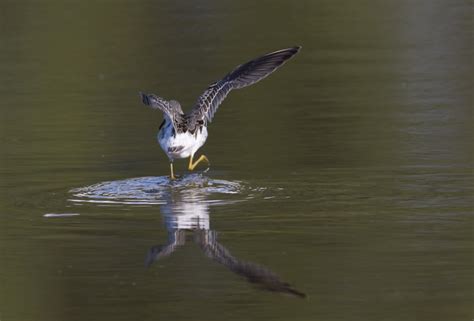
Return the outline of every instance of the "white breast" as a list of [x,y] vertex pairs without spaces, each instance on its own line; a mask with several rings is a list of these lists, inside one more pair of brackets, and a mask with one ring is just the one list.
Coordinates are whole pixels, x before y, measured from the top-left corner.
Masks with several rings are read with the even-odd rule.
[[194,155],[197,150],[204,144],[206,140],[208,135],[207,128],[203,126],[202,131],[198,129],[194,134],[189,133],[189,132],[172,135],[173,133],[173,128],[171,123],[167,120],[165,124],[159,132],[157,136],[160,145],[170,159],[182,158],[186,158]]

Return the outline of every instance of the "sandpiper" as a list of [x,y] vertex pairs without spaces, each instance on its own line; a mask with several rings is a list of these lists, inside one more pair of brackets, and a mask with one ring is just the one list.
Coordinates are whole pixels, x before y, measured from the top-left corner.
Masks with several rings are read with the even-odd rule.
[[166,100],[153,94],[139,93],[144,104],[162,111],[164,115],[164,119],[160,126],[157,138],[160,145],[169,158],[170,164],[170,179],[175,179],[173,164],[174,159],[189,158],[188,170],[193,170],[200,162],[204,161],[210,164],[208,158],[202,154],[197,160],[193,161],[194,154],[205,142],[208,136],[207,126],[211,121],[218,107],[232,89],[239,89],[256,83],[269,75],[299,51],[301,47],[297,46],[272,52],[238,66],[222,79],[210,85],[198,99],[194,106],[188,113],[184,113],[179,103],[175,100]]

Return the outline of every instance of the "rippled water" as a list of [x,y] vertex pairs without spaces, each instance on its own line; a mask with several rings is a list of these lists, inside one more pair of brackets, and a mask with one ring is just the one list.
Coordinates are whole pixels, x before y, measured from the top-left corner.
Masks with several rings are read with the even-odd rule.
[[[214,194],[240,194],[243,199],[248,188],[242,183],[209,178],[201,174],[191,174],[173,181],[168,176],[152,177],[143,177],[114,181],[100,183],[90,186],[73,189],[69,192],[74,196],[68,201],[75,202],[90,202],[112,204],[146,204],[150,205],[159,204],[166,204],[169,200],[168,194],[173,191],[178,191],[183,194],[194,192],[207,195]],[[204,200],[209,203],[216,202],[222,203],[217,200]]]
[[[473,315],[472,218],[473,207],[472,54],[470,2],[464,1],[391,1],[213,2],[119,1],[74,2],[21,0],[3,2],[0,59],[0,148],[0,321],[131,320],[471,320]],[[217,113],[202,151],[212,161],[210,171],[185,172],[186,161],[176,161],[175,170],[182,178],[172,182],[167,177],[169,166],[155,139],[162,115],[142,106],[137,95],[140,90],[179,100],[186,110],[204,89],[235,66],[264,52],[295,45],[304,46],[300,53],[277,72],[255,86],[232,92]]]

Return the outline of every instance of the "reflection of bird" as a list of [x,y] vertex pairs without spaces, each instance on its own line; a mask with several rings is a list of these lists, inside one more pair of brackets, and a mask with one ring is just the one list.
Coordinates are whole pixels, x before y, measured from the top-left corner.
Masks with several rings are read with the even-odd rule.
[[185,245],[186,241],[186,232],[192,231],[194,243],[197,243],[206,256],[223,265],[231,271],[238,275],[245,277],[248,282],[255,284],[268,291],[285,293],[304,298],[305,294],[295,289],[289,284],[281,280],[277,275],[267,268],[251,262],[240,260],[231,254],[230,251],[217,241],[217,232],[210,229],[209,206],[205,199],[205,193],[200,193],[196,190],[185,190],[175,193],[169,194],[169,200],[161,208],[168,234],[168,240],[166,245],[158,245],[151,248],[146,259],[146,265],[148,266],[161,259],[170,255],[181,246]]
[[239,66],[220,80],[212,84],[208,88],[199,98],[195,105],[189,113],[184,114],[178,101],[172,100],[168,101],[153,94],[140,93],[143,103],[154,109],[160,109],[164,114],[164,120],[160,127],[158,135],[158,142],[167,155],[170,161],[171,179],[175,179],[173,168],[173,160],[190,157],[188,169],[193,170],[200,162],[206,161],[209,165],[209,161],[205,155],[201,155],[197,160],[193,161],[194,154],[205,142],[208,136],[207,125],[212,119],[218,107],[232,89],[239,89],[253,84],[266,77],[299,51],[300,47],[294,47],[276,51],[257,58]]
[[260,286],[265,290],[290,294],[304,298],[305,294],[291,287],[289,283],[282,281],[277,275],[267,268],[254,263],[246,261],[242,261],[235,257],[221,244],[217,240],[216,232],[211,230],[201,230],[198,238],[198,242],[201,248],[208,257],[225,266],[233,272],[246,278],[250,282]]

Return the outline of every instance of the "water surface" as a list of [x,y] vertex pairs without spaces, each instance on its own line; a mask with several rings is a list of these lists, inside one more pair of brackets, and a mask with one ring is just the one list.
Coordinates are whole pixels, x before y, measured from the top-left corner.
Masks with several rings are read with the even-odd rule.
[[[78,2],[4,0],[0,32],[1,151],[0,182],[0,319],[10,321],[127,320],[469,320],[473,318],[472,215],[473,202],[472,89],[472,20],[469,1],[361,1],[239,2],[113,1]],[[202,150],[213,164],[208,172],[187,173],[185,161],[176,161],[175,170],[184,178],[169,183],[167,159],[154,140],[162,116],[140,105],[138,91],[154,92],[189,108],[204,89],[239,64],[265,52],[300,44],[304,49],[276,73],[255,86],[231,93],[219,110],[209,129],[209,138]]]

